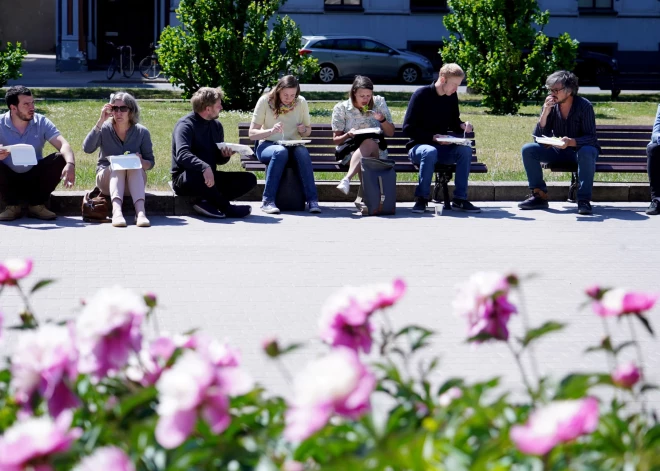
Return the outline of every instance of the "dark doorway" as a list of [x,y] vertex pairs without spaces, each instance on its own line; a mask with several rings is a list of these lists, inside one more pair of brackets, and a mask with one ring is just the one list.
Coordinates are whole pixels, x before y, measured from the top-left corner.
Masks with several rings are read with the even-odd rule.
[[97,7],[97,38],[98,60],[101,65],[108,63],[112,55],[117,53],[105,42],[110,41],[117,45],[130,45],[133,51],[136,68],[140,60],[150,52],[149,44],[154,41],[155,15],[155,0],[98,0]]

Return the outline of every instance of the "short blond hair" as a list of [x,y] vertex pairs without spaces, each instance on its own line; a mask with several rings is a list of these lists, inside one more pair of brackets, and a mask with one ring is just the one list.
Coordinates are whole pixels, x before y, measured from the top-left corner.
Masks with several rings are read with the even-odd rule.
[[208,107],[212,106],[220,100],[224,98],[224,92],[221,87],[214,88],[210,87],[202,87],[195,92],[191,98],[191,102],[193,109],[196,113],[200,113]]
[[454,63],[447,63],[449,64],[444,64],[441,68],[439,72],[439,76],[447,78],[454,77],[464,78],[465,74],[462,68],[458,64]]

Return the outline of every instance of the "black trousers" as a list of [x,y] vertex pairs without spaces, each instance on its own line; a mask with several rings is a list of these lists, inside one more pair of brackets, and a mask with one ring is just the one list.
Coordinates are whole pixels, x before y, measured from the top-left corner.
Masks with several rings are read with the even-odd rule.
[[246,172],[223,172],[214,169],[215,186],[209,187],[205,184],[202,172],[193,170],[186,170],[177,175],[173,175],[173,186],[174,190],[178,195],[196,197],[206,200],[222,211],[226,209],[232,200],[234,200],[245,194],[257,185],[257,180],[254,174]]
[[651,199],[660,200],[660,145],[653,143],[647,146],[647,170],[649,179],[651,195]]
[[7,205],[18,205],[26,201],[29,205],[38,205],[45,204],[61,180],[61,175],[66,163],[61,153],[53,153],[39,160],[37,164],[24,173],[16,173],[8,166],[0,163],[0,193]]

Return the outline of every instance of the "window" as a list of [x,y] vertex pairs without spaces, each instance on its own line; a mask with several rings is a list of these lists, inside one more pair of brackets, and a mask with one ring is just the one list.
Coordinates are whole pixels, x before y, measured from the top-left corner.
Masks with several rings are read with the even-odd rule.
[[388,54],[391,49],[383,44],[368,40],[363,40],[362,50],[367,52]]
[[361,47],[361,40],[357,39],[339,39],[335,41],[335,49],[349,51],[360,51]]
[[578,0],[578,9],[604,9],[613,10],[613,0]]
[[324,7],[325,11],[356,11],[360,12],[364,11],[362,7],[362,0],[324,0]]
[[315,49],[335,49],[334,45],[335,41],[331,40],[320,40],[322,41],[318,41],[310,46],[311,47]]
[[448,12],[447,0],[410,0],[410,9],[412,13],[419,12]]

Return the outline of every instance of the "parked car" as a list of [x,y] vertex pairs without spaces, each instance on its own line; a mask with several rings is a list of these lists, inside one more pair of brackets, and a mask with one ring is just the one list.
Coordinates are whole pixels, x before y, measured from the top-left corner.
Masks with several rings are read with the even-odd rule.
[[302,48],[298,51],[301,55],[310,54],[318,60],[320,68],[317,78],[321,83],[331,83],[341,79],[352,79],[356,75],[360,74],[368,76],[373,79],[398,79],[407,84],[418,83],[423,80],[432,80],[434,71],[431,62],[422,55],[394,48],[372,38],[361,36],[302,36]]

